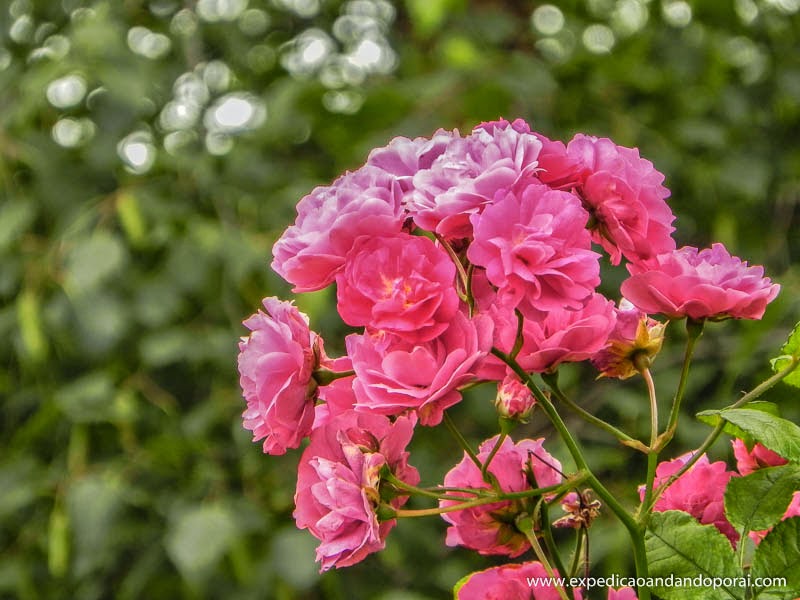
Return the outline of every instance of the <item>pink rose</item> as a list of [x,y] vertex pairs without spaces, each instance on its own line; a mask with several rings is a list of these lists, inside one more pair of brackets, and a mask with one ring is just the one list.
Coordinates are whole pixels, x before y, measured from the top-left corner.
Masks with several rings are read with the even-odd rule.
[[435,339],[425,342],[415,343],[381,332],[347,336],[346,343],[356,374],[354,389],[357,400],[356,409],[388,415],[397,415],[409,410],[417,411],[421,425],[436,425],[442,421],[443,411],[461,400],[459,388],[475,379],[475,371],[491,347],[491,323],[484,318],[469,319],[458,311],[446,330]]
[[391,175],[398,181],[403,192],[407,193],[413,190],[413,177],[418,171],[430,169],[433,163],[447,148],[452,139],[460,137],[457,131],[451,132],[439,129],[431,139],[420,137],[412,140],[404,137],[396,137],[385,147],[372,150],[369,155],[367,164],[382,170]]
[[537,310],[548,311],[566,308],[579,309],[599,284],[599,255],[591,250],[590,236],[585,227],[588,215],[576,197],[570,193],[552,190],[540,184],[530,184],[519,193],[509,193],[488,207],[480,214],[474,214],[470,219],[473,225],[475,239],[468,249],[467,256],[472,263],[485,268],[487,279],[507,297],[506,301],[512,308],[524,300]]
[[752,267],[738,258],[731,256],[722,244],[714,243],[711,248],[699,251],[692,247],[685,247],[666,254],[661,254],[648,264],[627,266],[632,276],[622,283],[621,290],[623,295],[640,310],[650,314],[660,313],[671,318],[713,319],[736,318],[761,319],[767,304],[777,296],[780,286],[763,277],[763,267]]
[[[654,511],[680,510],[693,516],[702,524],[712,524],[734,544],[740,537],[724,514],[724,493],[729,480],[737,474],[727,470],[727,465],[722,461],[711,463],[704,454],[691,468],[668,487],[655,504]],[[668,462],[661,462],[656,469],[655,487],[657,487],[684,466],[692,456],[690,452]],[[640,498],[644,497],[644,486],[639,487]]]
[[[526,371],[539,373],[552,371],[561,363],[588,360],[606,345],[608,337],[615,324],[614,303],[599,294],[594,294],[584,307],[577,310],[558,309],[544,313],[531,313],[523,321],[523,344],[516,360]],[[517,317],[513,312],[497,306],[489,312],[494,322],[494,345],[505,353],[510,353],[516,340],[517,328]],[[492,356],[487,359],[480,374],[484,379],[501,379],[506,367],[500,360]]]
[[616,325],[608,337],[608,344],[591,358],[592,364],[601,372],[601,376],[627,379],[639,373],[639,361],[645,360],[648,365],[660,351],[666,325],[648,317],[623,298],[616,312]]
[[535,176],[550,188],[570,191],[578,185],[584,172],[583,166],[578,159],[568,154],[567,149],[563,142],[552,140],[539,133],[533,133],[543,145],[538,157],[538,170]]
[[401,207],[402,192],[395,178],[374,167],[366,166],[354,172],[344,174],[330,186],[317,187],[297,204],[298,217],[294,225],[288,228],[274,246],[272,268],[287,281],[295,285],[294,292],[307,292],[321,289],[332,283],[336,274],[344,265],[344,258],[358,237],[364,235],[390,235],[400,231],[405,217]]
[[[310,444],[304,451],[299,464],[294,516],[298,528],[307,529],[321,541],[316,553],[323,572],[333,567],[344,567],[358,563],[368,555],[384,548],[386,537],[395,524],[396,520],[379,521],[376,513],[380,498],[380,471],[386,466],[396,478],[414,486],[420,481],[417,470],[407,464],[408,453],[404,451],[412,436],[414,425],[413,419],[400,417],[393,423],[386,417],[349,411],[340,414],[312,432]],[[390,502],[394,508],[399,508],[407,501],[407,496],[399,496]]]
[[607,600],[639,600],[635,590],[630,587],[625,587],[617,590],[609,587],[608,592]]
[[486,205],[493,201],[497,192],[511,187],[519,180],[535,174],[541,143],[522,119],[512,122],[502,121],[480,124],[469,136],[462,138],[455,132],[444,150],[427,169],[419,170],[413,177],[414,190],[408,198],[407,207],[419,227],[437,233],[450,240],[471,237],[470,215],[476,214]]
[[[446,545],[451,546],[461,545],[477,551],[483,555],[506,555],[513,558],[520,555],[530,548],[527,537],[514,526],[515,516],[533,510],[528,499],[493,503],[442,514],[442,518],[450,524],[446,537]],[[515,445],[511,439],[506,438],[491,462],[488,471],[495,476],[500,487],[505,492],[517,492],[533,489],[529,474],[535,479],[536,487],[546,487],[559,484],[562,480],[560,462],[551,456],[542,446],[543,438],[535,440],[522,440]],[[484,480],[478,467],[465,452],[463,460],[447,473],[444,479],[444,487],[492,489]],[[498,440],[496,436],[480,444],[478,455],[479,460],[485,461]],[[454,506],[458,501],[440,500],[440,507]],[[463,495],[466,499],[473,496],[453,492],[452,495]]]
[[670,193],[662,184],[664,176],[653,168],[652,163],[640,157],[638,150],[618,146],[608,139],[577,134],[567,146],[567,153],[581,164],[584,170],[578,190],[596,223],[592,227],[593,239],[609,252],[612,264],[619,264],[622,256],[633,262],[650,259],[657,254],[668,252],[676,247],[671,235],[675,228],[670,225],[675,218],[665,199]]
[[428,341],[441,334],[459,309],[459,300],[455,287],[455,266],[445,251],[437,247],[429,238],[402,234],[391,237],[362,237],[356,240],[346,259],[345,269],[336,275],[338,310],[343,320],[351,326],[367,326],[372,329],[390,332],[410,341]]
[[311,429],[314,418],[314,404],[317,386],[312,377],[322,354],[320,337],[309,330],[307,316],[297,310],[291,302],[284,302],[271,296],[262,300],[267,313],[259,311],[243,323],[252,332],[240,341],[238,361],[240,383],[248,408],[243,412],[244,428],[253,431],[253,441],[264,439],[263,452],[276,455],[284,454],[288,448],[296,448]]
[[759,443],[755,443],[750,451],[742,439],[734,439],[732,442],[733,450],[737,463],[737,469],[742,476],[747,475],[762,468],[787,464],[788,461],[776,453]]
[[[457,600],[560,600],[561,597],[542,564],[538,562],[526,562],[528,563],[502,565],[474,573],[458,588],[456,596]],[[575,600],[582,600],[582,595],[580,589],[575,589]],[[558,571],[554,571],[554,576],[559,577]]]

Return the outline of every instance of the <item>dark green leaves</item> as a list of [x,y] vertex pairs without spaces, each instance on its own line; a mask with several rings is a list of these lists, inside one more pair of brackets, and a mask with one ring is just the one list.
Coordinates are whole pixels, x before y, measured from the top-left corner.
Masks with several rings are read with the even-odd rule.
[[[650,568],[650,576],[655,577],[693,578],[698,577],[738,579],[743,577],[729,540],[712,525],[702,525],[689,514],[679,511],[667,511],[652,514],[645,541]],[[743,598],[744,590],[732,585],[715,589],[708,587],[656,586],[653,591],[666,600],[707,600]]]
[[764,587],[755,590],[758,598],[796,598],[800,587],[800,517],[794,517],[777,524],[771,532],[761,542],[754,556],[751,574],[752,578],[785,578],[785,583]]
[[730,480],[725,493],[725,512],[728,519],[739,532],[745,532],[763,530],[775,525],[783,515],[792,498],[793,493],[800,488],[800,466],[790,464],[782,466],[761,469],[743,477],[735,477]]
[[[781,350],[782,355],[771,360],[774,372],[778,372],[792,365],[792,360],[796,361],[800,355],[800,322],[795,327]],[[800,368],[795,368],[783,381],[788,384],[796,387],[800,387]]]
[[745,409],[731,409],[723,410],[718,413],[721,418],[738,427],[745,432],[754,440],[792,462],[800,462],[800,428],[790,421],[762,411],[747,408]]

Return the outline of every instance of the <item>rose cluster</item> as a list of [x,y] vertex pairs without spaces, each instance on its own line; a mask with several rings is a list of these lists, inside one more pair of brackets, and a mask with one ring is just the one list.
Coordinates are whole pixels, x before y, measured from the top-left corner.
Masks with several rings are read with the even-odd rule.
[[[321,337],[310,329],[307,318],[290,303],[273,298],[243,324],[251,331],[240,343],[239,372],[245,400],[244,425],[268,454],[281,454],[311,438],[301,457],[296,496],[295,520],[319,539],[318,558],[323,569],[352,565],[381,547],[419,474],[408,462],[407,446],[416,426],[439,426],[448,410],[462,400],[463,387],[490,381],[498,386],[497,406],[502,419],[528,419],[535,401],[502,356],[510,356],[528,373],[553,373],[562,362],[591,361],[604,376],[624,378],[639,372],[641,355],[651,359],[660,348],[665,323],[647,315],[692,319],[759,318],[780,287],[715,243],[710,249],[676,248],[664,177],[635,150],[619,146],[609,140],[578,134],[566,145],[533,131],[523,120],[481,123],[470,134],[440,130],[428,138],[398,138],[371,152],[364,166],[310,192],[297,206],[297,218],[274,245],[272,268],[300,293],[336,286],[337,310],[345,324],[359,329],[345,339],[347,355],[334,360],[326,355]],[[445,477],[444,488],[488,489],[511,494],[556,486],[562,481],[561,466],[536,440],[513,441],[504,435],[484,441],[475,457],[466,455]],[[466,546],[483,554],[521,555],[531,544],[515,526],[515,518],[532,508],[522,499],[446,512],[462,496],[457,493],[440,502],[448,528],[446,544]],[[601,260],[625,264],[630,276],[622,283],[620,305],[598,293]]]

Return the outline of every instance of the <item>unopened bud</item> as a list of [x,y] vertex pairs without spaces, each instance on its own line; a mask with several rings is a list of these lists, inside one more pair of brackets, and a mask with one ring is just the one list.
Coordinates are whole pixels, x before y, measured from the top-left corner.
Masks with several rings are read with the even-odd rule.
[[504,418],[519,421],[526,421],[532,413],[536,402],[530,390],[514,375],[508,375],[498,387],[495,405],[499,415]]

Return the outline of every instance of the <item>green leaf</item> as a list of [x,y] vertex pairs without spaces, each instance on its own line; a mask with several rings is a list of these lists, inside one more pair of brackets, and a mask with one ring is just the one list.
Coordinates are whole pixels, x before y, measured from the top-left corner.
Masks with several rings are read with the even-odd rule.
[[777,597],[783,596],[774,592],[790,592],[796,596],[800,586],[800,517],[792,517],[777,524],[773,529],[760,543],[755,553],[750,574],[752,578],[785,578],[785,585],[777,585],[756,590],[756,598]]
[[782,466],[760,469],[746,476],[731,478],[725,492],[725,512],[728,519],[740,533],[767,529],[779,522],[791,500],[795,491],[800,488],[800,466],[791,464]]
[[800,462],[800,427],[790,421],[762,411],[749,409],[732,409],[724,410],[719,413],[722,418],[743,430],[753,439],[791,462]]
[[[645,539],[648,561],[650,565],[650,577],[694,578],[698,576],[702,577],[739,579],[743,577],[729,540],[712,525],[702,525],[690,515],[679,510],[652,513]],[[667,600],[694,600],[739,599],[744,598],[744,590],[737,587],[720,587],[716,589],[703,587],[657,586],[652,589],[659,596]]]
[[[774,371],[778,372],[784,369],[790,365],[792,360],[800,357],[800,323],[797,323],[786,342],[781,349],[781,356],[771,359],[771,364]],[[787,376],[783,381],[788,384],[796,387],[800,387],[800,368],[797,368]]]
[[[729,422],[726,422],[723,430],[727,435],[744,440],[747,444],[751,445],[756,441],[746,431]],[[746,408],[760,411],[777,416],[780,416],[778,408],[775,403],[763,401],[756,401],[746,404]],[[715,428],[722,418],[720,415],[721,410],[708,410],[697,413],[696,417],[702,422]]]

